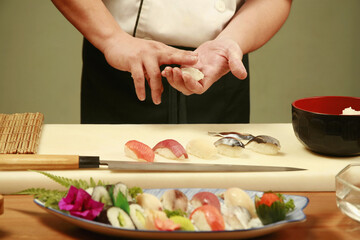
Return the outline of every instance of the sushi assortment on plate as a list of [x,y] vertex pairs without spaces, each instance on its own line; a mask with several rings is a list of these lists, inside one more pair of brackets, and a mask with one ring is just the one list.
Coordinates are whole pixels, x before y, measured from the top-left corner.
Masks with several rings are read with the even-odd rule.
[[[305,215],[302,211],[308,203],[308,199],[301,196],[289,195],[267,192],[245,191],[239,188],[219,189],[201,189],[191,188],[169,189],[142,189],[138,187],[129,187],[123,183],[107,184],[101,181],[95,182],[91,177],[89,182],[65,178],[48,173],[39,172],[65,187],[66,191],[32,188],[19,192],[19,194],[30,194],[35,196],[34,202],[48,212],[80,227],[93,231],[111,235],[154,239],[176,237],[173,239],[184,239],[184,237],[191,239],[229,239],[261,236],[280,229],[293,222],[300,222],[306,219]],[[207,235],[214,232],[221,235]]]
[[[189,158],[188,155],[189,154],[202,159],[214,159],[217,154],[235,158],[241,158],[244,149],[248,149],[261,154],[275,155],[281,150],[280,142],[276,138],[266,135],[253,136],[252,134],[246,134],[235,132],[209,132],[208,134],[212,136],[222,137],[214,142],[210,139],[204,138],[197,138],[189,140],[185,148],[176,139],[167,139],[159,142],[152,148],[146,144],[136,140],[131,140],[126,143],[124,149],[125,155],[133,159],[140,161],[153,162],[156,154],[168,159],[179,160],[184,160]],[[246,140],[246,144],[242,142]]]
[[285,199],[282,195],[269,192],[252,199],[246,191],[236,187],[227,189],[215,194],[209,191],[198,191],[194,194],[188,194],[179,189],[167,189],[156,194],[145,191],[138,187],[129,188],[124,183],[108,184],[98,183],[86,184],[85,181],[71,180],[47,173],[39,172],[69,188],[64,192],[56,192],[56,190],[32,189],[21,192],[35,195],[35,197],[52,208],[60,210],[67,214],[119,228],[155,231],[225,231],[258,228],[268,224],[284,220],[289,212],[293,211],[295,207],[293,199]]

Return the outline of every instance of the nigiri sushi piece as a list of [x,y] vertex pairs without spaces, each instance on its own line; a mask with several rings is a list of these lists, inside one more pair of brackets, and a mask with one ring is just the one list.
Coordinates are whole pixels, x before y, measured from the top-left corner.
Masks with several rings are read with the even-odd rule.
[[147,193],[143,193],[136,196],[136,202],[145,210],[151,209],[154,210],[163,210],[162,204],[161,203],[159,199],[154,195]]
[[186,195],[182,192],[180,190],[174,189],[170,189],[165,192],[160,199],[160,201],[162,204],[163,208],[169,210],[173,211],[176,210],[180,210],[184,212],[186,212],[188,208],[188,199]]
[[233,158],[240,157],[242,154],[242,150],[243,150],[245,146],[239,139],[232,137],[223,137],[215,142],[214,144],[216,147],[218,151],[218,153],[226,156],[233,157]]
[[239,188],[234,187],[232,188],[228,188],[222,195],[224,202],[227,207],[235,207],[237,206],[245,208],[249,212],[252,217],[252,218],[256,218],[257,216],[254,203],[250,197],[246,192]]
[[225,223],[223,217],[220,212],[217,208],[211,205],[204,205],[202,206],[197,208],[191,213],[190,218],[190,219],[197,229],[201,231],[220,231],[225,230]]
[[141,142],[135,140],[131,140],[126,143],[124,149],[126,157],[127,156],[134,159],[139,161],[154,162],[155,154],[153,150],[147,145]]
[[231,137],[242,140],[250,140],[256,137],[251,134],[246,133],[230,132],[208,132],[208,134],[212,136],[225,137]]
[[186,147],[186,149],[188,153],[200,158],[205,159],[212,159],[216,157],[217,153],[217,149],[212,142],[206,139],[199,138],[197,139],[193,139],[189,141]]
[[246,148],[256,152],[269,155],[273,155],[277,154],[280,150],[281,146],[280,145],[280,141],[273,137],[265,135],[259,135],[250,140],[247,144],[246,142]]
[[180,160],[187,159],[188,157],[188,155],[186,151],[182,145],[180,143],[173,139],[167,139],[158,143],[153,147],[153,151],[158,154],[166,158],[171,159]]
[[116,207],[109,207],[111,208],[104,209],[100,214],[98,217],[98,221],[103,223],[110,224],[115,227],[130,229],[135,229],[135,227],[132,221],[129,216],[125,211],[120,208]]
[[190,203],[194,208],[197,208],[203,205],[211,205],[215,207],[220,211],[221,211],[221,205],[218,197],[213,193],[204,191],[205,192],[199,192],[197,193],[191,198]]
[[137,229],[142,230],[146,230],[146,216],[147,218],[145,211],[140,205],[136,204],[131,204],[130,207],[130,217]]
[[246,208],[238,206],[232,206],[230,207],[224,207],[222,211],[224,219],[227,225],[227,226],[231,228],[228,230],[248,229],[251,227],[250,222],[252,218],[251,214],[249,212]]

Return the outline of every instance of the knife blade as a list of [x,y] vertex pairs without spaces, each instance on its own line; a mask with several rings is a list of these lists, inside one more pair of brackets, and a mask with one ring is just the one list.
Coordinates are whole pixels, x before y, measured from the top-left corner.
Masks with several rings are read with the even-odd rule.
[[142,162],[120,161],[100,161],[101,164],[108,165],[109,169],[116,170],[139,171],[164,172],[259,172],[298,171],[306,170],[306,169],[290,167],[274,166],[243,165],[225,164],[209,164],[187,163],[178,163],[156,162]]
[[210,164],[188,163],[184,163],[146,162],[126,161],[100,160],[100,157],[96,156],[61,155],[22,154],[0,154],[0,170],[66,170],[86,168],[100,168],[100,166],[106,166],[112,170],[135,171],[162,172],[244,172],[262,172],[285,171],[299,171],[306,170],[308,169],[290,167],[278,166],[241,165],[223,164]]

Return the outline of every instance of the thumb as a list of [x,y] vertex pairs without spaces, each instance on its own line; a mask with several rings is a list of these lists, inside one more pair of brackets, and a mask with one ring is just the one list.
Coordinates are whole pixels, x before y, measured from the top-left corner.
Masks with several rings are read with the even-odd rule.
[[242,61],[242,54],[240,49],[234,50],[236,49],[233,49],[228,51],[228,61],[230,70],[234,76],[242,80],[246,78],[247,76],[247,71]]

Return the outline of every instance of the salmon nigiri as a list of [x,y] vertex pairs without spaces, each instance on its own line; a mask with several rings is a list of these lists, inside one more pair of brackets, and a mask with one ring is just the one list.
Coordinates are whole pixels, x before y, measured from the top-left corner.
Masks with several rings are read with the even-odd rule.
[[137,160],[140,161],[154,162],[155,155],[154,151],[150,147],[143,143],[135,140],[131,140],[126,143],[124,148],[125,154],[125,155],[129,157]]

